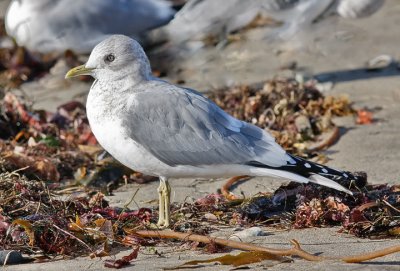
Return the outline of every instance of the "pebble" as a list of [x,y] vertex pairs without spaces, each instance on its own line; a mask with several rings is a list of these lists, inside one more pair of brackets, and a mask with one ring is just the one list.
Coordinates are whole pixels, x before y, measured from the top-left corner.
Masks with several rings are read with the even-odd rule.
[[367,62],[366,67],[367,65],[367,70],[369,70],[371,71],[384,69],[390,66],[394,61],[394,60],[390,55],[386,55],[385,54],[375,57]]
[[205,219],[206,219],[210,221],[217,221],[218,219],[216,215],[215,217],[215,215],[211,213],[207,213],[204,215]]
[[265,232],[259,227],[253,227],[246,229],[236,233],[232,235],[228,238],[229,240],[238,241],[245,241],[251,237],[262,236],[266,235],[265,234]]

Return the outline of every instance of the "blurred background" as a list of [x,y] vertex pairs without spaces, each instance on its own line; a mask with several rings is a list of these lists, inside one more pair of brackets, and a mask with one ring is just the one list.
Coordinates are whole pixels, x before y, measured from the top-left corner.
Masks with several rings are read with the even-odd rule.
[[[139,40],[150,57],[156,75],[205,91],[241,83],[251,83],[263,81],[277,75],[298,76],[317,79],[329,89],[338,84],[367,79],[398,75],[395,65],[398,58],[398,13],[400,9],[398,1],[370,0],[231,0],[223,2],[208,0],[150,0],[111,1],[103,0],[76,1],[71,5],[67,0],[7,1],[2,0],[1,11],[6,31],[2,31],[1,47],[11,49],[17,43],[42,62],[40,75],[27,75],[28,79],[13,78],[17,81],[40,81],[40,86],[28,84],[25,88],[39,106],[55,110],[57,97],[65,95],[70,98],[83,93],[87,86],[74,85],[68,93],[62,91],[70,83],[63,80],[62,75],[72,65],[76,64],[71,58],[83,63],[94,46],[108,35],[118,33],[129,35]],[[31,93],[31,89],[44,88],[51,91]],[[380,73],[368,73],[366,69],[380,70]]]

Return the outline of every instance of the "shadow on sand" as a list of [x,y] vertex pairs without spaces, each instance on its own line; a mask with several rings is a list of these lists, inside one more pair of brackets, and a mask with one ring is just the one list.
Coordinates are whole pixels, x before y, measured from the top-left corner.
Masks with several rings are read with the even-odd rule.
[[325,82],[332,81],[336,83],[353,81],[385,77],[400,76],[400,67],[398,62],[392,62],[387,68],[381,69],[369,70],[365,68],[361,68],[344,70],[334,71],[321,73],[314,76],[319,82]]

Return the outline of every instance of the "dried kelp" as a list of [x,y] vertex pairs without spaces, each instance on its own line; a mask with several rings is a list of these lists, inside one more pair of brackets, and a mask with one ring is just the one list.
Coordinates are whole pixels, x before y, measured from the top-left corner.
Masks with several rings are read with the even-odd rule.
[[[123,244],[124,228],[130,228],[139,227],[148,223],[151,216],[151,209],[142,209],[135,211],[124,210],[120,208],[110,208],[102,193],[94,192],[89,192],[63,199],[55,194],[44,182],[27,179],[16,173],[1,173],[0,178],[0,243],[1,249],[15,249],[31,254],[82,256],[83,255],[105,256],[107,249],[103,249],[101,255],[98,251],[99,246],[103,248],[114,243]],[[126,246],[132,246],[128,242]]]
[[[106,262],[107,266],[117,268],[128,263],[137,256],[137,246],[156,245],[157,241],[144,239],[137,235],[138,232],[145,230],[157,221],[157,212],[146,208],[135,210],[124,208],[110,207],[103,194],[93,191],[71,195],[67,198],[60,196],[52,184],[48,185],[42,181],[28,179],[15,173],[0,173],[0,249],[12,249],[35,255],[55,256],[60,255],[101,257],[111,255],[114,247],[123,246],[136,248],[127,258]],[[172,228],[175,235],[179,233],[193,235],[199,234],[207,239],[205,235],[218,229],[222,226],[248,227],[256,224],[266,226],[302,228],[307,227],[322,227],[342,225],[341,231],[361,237],[374,238],[395,238],[399,237],[400,219],[400,186],[376,185],[368,185],[361,191],[353,190],[353,196],[314,185],[305,186],[293,183],[288,186],[282,186],[273,194],[260,194],[253,198],[228,201],[220,194],[211,194],[192,203],[172,204]],[[205,249],[210,252],[220,251],[217,244],[211,242]],[[199,243],[191,245],[199,247]]]
[[7,37],[3,19],[0,19],[0,38],[2,42],[2,47],[0,47],[0,88],[10,89],[18,87],[25,82],[38,79],[42,77],[47,73],[48,73],[58,60],[62,59],[71,67],[75,66],[79,63],[78,58],[72,51],[66,51],[63,55],[54,53],[44,54],[30,52],[25,47],[20,47],[9,37]]
[[223,256],[205,260],[196,260],[187,262],[179,266],[170,268],[166,268],[165,270],[178,270],[187,268],[206,267],[201,265],[202,264],[216,263],[217,262],[223,265],[230,265],[234,267],[237,267],[249,264],[256,263],[267,260],[274,261],[277,263],[285,262],[289,262],[290,260],[286,258],[273,254],[267,252],[259,251],[252,251],[248,252],[242,252],[237,255],[232,255],[228,254]]
[[8,91],[1,103],[0,129],[0,143],[0,171],[12,171],[22,169],[20,173],[28,177],[45,181],[68,181],[74,183],[94,186],[103,188],[107,193],[121,182],[137,181],[141,182],[153,180],[146,177],[139,177],[129,169],[123,166],[107,155],[103,155],[103,150],[98,144],[89,126],[84,105],[76,101],[72,101],[59,106],[56,113],[34,110],[30,107],[29,102]]
[[400,228],[400,185],[368,185],[359,191],[353,191],[354,195],[352,196],[319,186],[311,185],[303,186],[296,183],[292,183],[288,186],[283,186],[276,191],[274,195],[261,196],[253,198],[245,202],[239,207],[240,213],[249,218],[257,221],[266,221],[267,224],[288,228],[322,227],[335,226],[342,226],[341,231],[352,234],[358,237],[371,238],[382,238],[399,237],[398,232]]
[[229,202],[220,194],[212,194],[198,200],[193,204],[185,203],[179,206],[174,206],[173,217],[175,222],[172,229],[182,232],[190,232],[202,234],[212,231],[220,226],[243,226],[262,225],[283,228],[296,228],[342,226],[341,231],[363,238],[399,238],[400,226],[400,187],[396,185],[368,185],[360,190],[353,188],[353,196],[320,186],[314,185],[302,185],[295,182],[288,185],[282,186],[274,193],[260,194],[248,199],[235,199]]

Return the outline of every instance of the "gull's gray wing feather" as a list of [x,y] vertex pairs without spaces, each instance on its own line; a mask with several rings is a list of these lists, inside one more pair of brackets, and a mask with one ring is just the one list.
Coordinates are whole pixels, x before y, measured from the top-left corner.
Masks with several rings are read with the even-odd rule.
[[256,162],[273,167],[286,165],[290,158],[268,133],[256,126],[236,119],[225,112],[212,102],[200,94],[191,90],[177,87],[163,82],[155,82],[144,91],[135,93],[135,103],[127,109],[124,124],[127,136],[133,139],[160,160],[170,166],[185,165],[198,166],[220,164],[244,164]]

